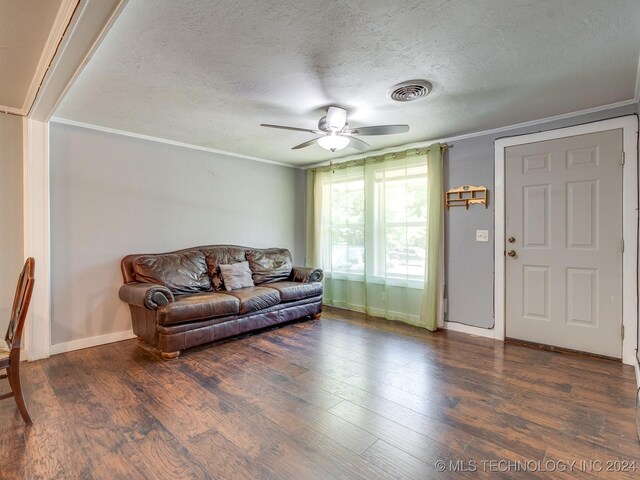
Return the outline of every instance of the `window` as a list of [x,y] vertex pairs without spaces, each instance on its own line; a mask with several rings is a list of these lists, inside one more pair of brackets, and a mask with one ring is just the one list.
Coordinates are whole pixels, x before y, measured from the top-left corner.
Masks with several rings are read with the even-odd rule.
[[322,185],[322,207],[321,250],[323,266],[329,275],[337,278],[362,276],[423,281],[426,255],[427,209],[427,166],[423,158],[410,161],[390,162],[338,169],[323,176]]
[[424,279],[425,260],[426,256],[427,208],[426,188],[427,176],[426,164],[407,167],[381,168],[375,172],[375,185],[373,199],[375,207],[373,219],[375,226],[376,237],[374,241],[375,260],[374,275],[398,276],[419,279]]
[[364,175],[351,175],[343,169],[325,177],[327,181],[323,183],[323,203],[322,242],[323,264],[331,267],[327,269],[337,273],[350,274],[364,274],[365,264],[365,210]]

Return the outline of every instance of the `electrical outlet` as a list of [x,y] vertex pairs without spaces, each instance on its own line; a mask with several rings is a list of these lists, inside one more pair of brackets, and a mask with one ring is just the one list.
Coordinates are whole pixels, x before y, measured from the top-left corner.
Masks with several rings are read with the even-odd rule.
[[489,240],[489,231],[487,230],[476,230],[476,241],[479,242],[488,242]]

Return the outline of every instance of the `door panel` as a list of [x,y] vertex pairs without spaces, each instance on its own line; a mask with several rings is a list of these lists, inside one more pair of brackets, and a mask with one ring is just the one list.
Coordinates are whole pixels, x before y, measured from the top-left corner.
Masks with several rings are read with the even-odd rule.
[[513,250],[514,256],[506,256],[506,337],[621,358],[622,294],[622,167],[620,163],[622,151],[622,129],[603,132],[517,146],[507,148],[505,169],[506,237],[515,237],[515,243],[505,242],[507,250]]
[[567,183],[567,248],[572,249],[588,249],[597,250],[597,239],[598,237],[596,229],[598,225],[597,213],[598,211],[598,180],[590,180],[592,181],[574,182]]
[[523,188],[523,215],[524,217],[523,230],[524,245],[528,248],[549,248],[549,185],[532,185]]
[[567,312],[566,319],[567,323],[579,326],[583,326],[598,327],[598,323],[597,294],[599,290],[598,285],[598,269],[576,268],[567,268],[566,274],[567,286]]
[[523,317],[529,319],[549,321],[549,268],[544,266],[529,266],[525,265],[523,268],[523,287]]

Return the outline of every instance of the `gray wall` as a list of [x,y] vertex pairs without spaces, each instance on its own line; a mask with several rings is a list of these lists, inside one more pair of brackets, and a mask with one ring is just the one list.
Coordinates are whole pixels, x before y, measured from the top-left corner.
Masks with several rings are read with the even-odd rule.
[[23,145],[22,118],[18,116],[0,113],[0,284],[0,341],[4,339],[19,273],[24,262],[23,231]]
[[[489,328],[494,326],[493,308],[494,236],[494,210],[491,196],[494,192],[494,140],[498,138],[537,132],[595,121],[635,113],[638,106],[632,105],[563,120],[555,121],[530,127],[510,130],[493,135],[488,135],[456,141],[445,157],[445,190],[465,184],[484,185],[490,189],[490,201],[488,210],[476,205],[467,210],[463,208],[452,208],[446,214],[445,220],[446,236],[446,271],[448,310],[446,317],[448,321]],[[475,242],[475,229],[489,230],[489,243]]]
[[296,264],[304,265],[304,245],[305,178],[304,171],[59,124],[52,123],[50,131],[51,207],[52,345],[130,329],[129,310],[118,298],[118,289],[122,282],[119,266],[120,257],[130,253],[161,252],[199,245],[225,243],[259,247],[285,247],[291,249]]

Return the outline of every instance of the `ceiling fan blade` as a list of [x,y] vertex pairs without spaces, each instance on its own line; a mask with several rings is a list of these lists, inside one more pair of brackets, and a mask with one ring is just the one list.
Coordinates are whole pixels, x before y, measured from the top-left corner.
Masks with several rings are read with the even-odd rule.
[[350,142],[348,146],[357,150],[362,151],[366,151],[370,149],[371,147],[369,144],[357,138],[349,136]]
[[354,135],[382,135],[404,133],[409,131],[409,125],[381,125],[379,126],[375,126],[361,127],[353,129],[348,133]]
[[347,113],[345,109],[338,107],[330,106],[327,111],[326,120],[328,128],[333,131],[337,131],[342,130],[345,125],[347,121]]
[[269,124],[260,124],[260,126],[264,127],[280,129],[295,131],[298,131],[310,133],[324,133],[317,130],[306,129],[302,128],[285,126]]
[[293,147],[292,146],[292,150],[301,149],[312,145],[315,143],[317,143],[318,138],[316,138],[311,140],[310,140],[300,144]]

